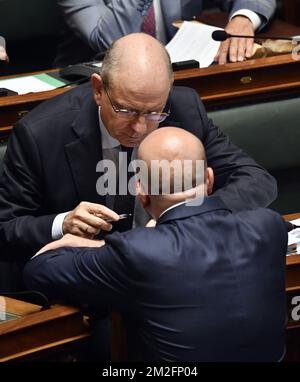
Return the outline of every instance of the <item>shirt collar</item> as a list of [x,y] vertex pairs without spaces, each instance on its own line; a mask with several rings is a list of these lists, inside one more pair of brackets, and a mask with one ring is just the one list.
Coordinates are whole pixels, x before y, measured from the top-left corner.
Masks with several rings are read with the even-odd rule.
[[166,209],[160,214],[159,219],[168,211],[177,207],[181,205],[186,203],[186,200],[175,204],[171,206]]

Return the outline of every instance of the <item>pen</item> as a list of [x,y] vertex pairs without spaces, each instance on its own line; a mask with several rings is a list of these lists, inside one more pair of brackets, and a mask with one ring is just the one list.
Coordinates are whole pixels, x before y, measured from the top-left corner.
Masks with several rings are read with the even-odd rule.
[[[119,216],[119,220],[122,220],[128,218],[132,216],[132,214],[124,213],[125,214],[120,214]],[[117,222],[111,219],[106,219],[105,221],[110,223],[115,222]]]

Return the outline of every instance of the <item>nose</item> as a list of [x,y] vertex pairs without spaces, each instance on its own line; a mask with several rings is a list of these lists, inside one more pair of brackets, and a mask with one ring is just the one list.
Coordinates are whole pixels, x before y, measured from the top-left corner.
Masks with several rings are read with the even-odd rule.
[[132,121],[131,126],[130,126],[135,133],[133,136],[134,137],[136,136],[145,134],[147,130],[147,122],[144,115],[139,115]]

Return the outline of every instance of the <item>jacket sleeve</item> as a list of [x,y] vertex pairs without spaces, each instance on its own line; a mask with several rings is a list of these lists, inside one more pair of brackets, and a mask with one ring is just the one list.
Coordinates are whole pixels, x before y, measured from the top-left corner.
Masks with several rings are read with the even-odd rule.
[[277,184],[275,179],[262,167],[258,164],[242,150],[232,143],[228,137],[208,119],[203,105],[196,93],[194,93],[204,128],[203,142],[206,152],[208,166],[214,170],[215,177],[214,194],[219,196],[233,212],[267,206],[277,197]]
[[274,0],[261,0],[257,1],[251,0],[234,0],[232,8],[230,14],[232,14],[237,11],[241,9],[248,9],[256,13],[260,16],[261,16],[262,22],[260,29],[264,27],[269,21],[273,15],[275,11],[276,7],[276,1]]
[[101,0],[58,0],[57,2],[63,14],[65,21],[71,30],[96,52],[103,52],[110,46],[113,41],[122,36],[130,33],[139,32],[145,15],[149,7],[152,3],[152,0],[128,0],[124,1],[114,0],[109,1]]
[[127,281],[131,279],[123,256],[118,251],[108,244],[100,248],[87,248],[83,247],[79,248],[67,247],[46,252],[30,260],[25,266],[23,276],[26,287],[44,293],[50,299],[60,299],[77,305],[86,304],[99,308],[105,308],[110,307],[119,308],[129,300],[130,293]]
[[51,229],[53,220],[56,215],[44,215],[42,210],[43,190],[43,170],[40,161],[38,148],[29,130],[19,122],[14,128],[10,138],[3,165],[3,172],[0,183],[0,247],[1,259],[11,259],[13,253],[17,253],[17,257],[24,258],[32,255],[35,251],[48,242],[52,240],[51,235]]

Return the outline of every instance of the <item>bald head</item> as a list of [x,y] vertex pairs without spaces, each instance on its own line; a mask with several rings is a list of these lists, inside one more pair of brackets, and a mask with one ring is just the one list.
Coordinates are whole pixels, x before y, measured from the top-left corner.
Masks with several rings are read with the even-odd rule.
[[[146,166],[146,177],[144,177],[142,171],[137,187],[138,196],[141,204],[156,221],[163,211],[175,204],[188,201],[193,201],[193,205],[198,205],[202,203],[203,199],[208,193],[212,192],[213,182],[213,172],[211,168],[207,167],[206,162],[205,150],[201,142],[197,137],[183,129],[172,127],[164,127],[154,131],[145,138],[141,143],[138,150],[138,159],[142,161],[141,165]],[[167,183],[168,191],[164,187]]]
[[171,87],[173,80],[173,74],[169,56],[164,46],[159,41],[148,35],[143,33],[134,33],[125,36],[115,41],[107,52],[102,65],[101,76],[105,83],[109,86],[113,86],[126,78],[126,83],[130,83],[137,86],[141,84],[144,86],[162,86],[166,89]]
[[[153,182],[153,175],[154,171],[160,171],[159,182],[159,193],[165,193],[162,184],[165,180],[163,177],[163,170],[155,168],[160,167],[163,162],[169,171],[168,175],[170,183],[170,193],[186,190],[189,184],[191,188],[199,184],[199,177],[197,180],[197,170],[199,173],[199,161],[206,168],[205,150],[200,140],[194,135],[182,129],[173,127],[164,127],[153,132],[145,138],[139,147],[138,154],[138,158],[146,163],[148,170],[148,190],[152,179]],[[150,193],[153,193],[153,183],[152,183]],[[177,181],[177,189],[175,183]],[[202,181],[203,184],[203,177],[201,177]]]
[[184,160],[205,160],[205,153],[204,148],[200,140],[193,134],[183,129],[174,127],[164,127],[153,132],[145,138],[139,147],[138,154],[139,159],[145,160],[148,164],[152,159],[160,160],[164,159],[171,161],[175,159]]
[[175,204],[187,201],[195,201],[196,205],[201,204],[204,197],[212,190],[213,180],[213,173],[212,169],[207,167],[204,147],[201,142],[197,137],[183,129],[172,127],[164,127],[154,131],[145,138],[140,145],[138,151],[138,159],[142,161],[140,166],[144,165],[147,169],[145,178],[142,171],[137,186],[138,196],[141,204],[156,221],[163,211]]

